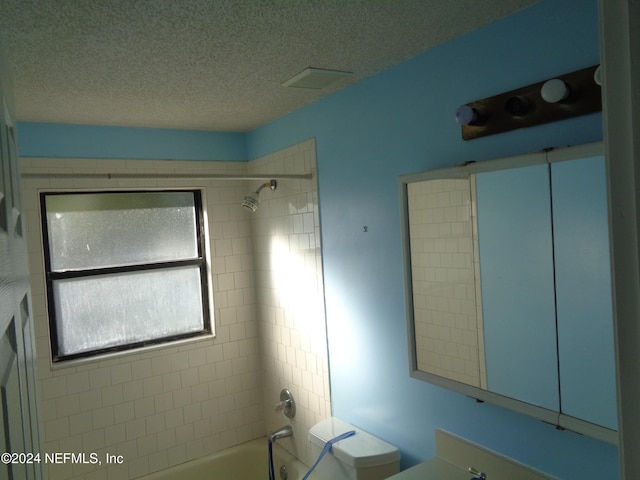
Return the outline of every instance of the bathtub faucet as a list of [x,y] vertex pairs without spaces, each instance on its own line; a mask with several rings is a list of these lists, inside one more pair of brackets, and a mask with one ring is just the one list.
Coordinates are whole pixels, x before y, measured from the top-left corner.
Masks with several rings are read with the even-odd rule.
[[270,435],[270,441],[273,442],[280,439],[293,436],[293,429],[291,425],[287,425],[277,430]]

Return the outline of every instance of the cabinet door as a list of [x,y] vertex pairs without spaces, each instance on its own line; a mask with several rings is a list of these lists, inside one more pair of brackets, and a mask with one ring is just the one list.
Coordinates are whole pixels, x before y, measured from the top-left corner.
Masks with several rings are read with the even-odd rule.
[[[23,219],[20,198],[20,179],[18,168],[16,133],[6,100],[9,96],[6,72],[0,57],[0,429],[0,453],[40,453],[40,443],[38,427],[33,326],[30,303],[27,244],[23,234]],[[0,462],[0,479],[23,480],[42,479],[41,463],[26,464],[15,462],[6,464]]]
[[476,176],[476,188],[482,305],[488,390],[555,411],[559,411],[559,400],[554,291],[549,173],[547,164],[482,173]]
[[613,332],[607,199],[604,160],[602,156],[552,164],[551,175],[552,182],[558,329],[558,338],[562,413],[617,430],[614,346]]

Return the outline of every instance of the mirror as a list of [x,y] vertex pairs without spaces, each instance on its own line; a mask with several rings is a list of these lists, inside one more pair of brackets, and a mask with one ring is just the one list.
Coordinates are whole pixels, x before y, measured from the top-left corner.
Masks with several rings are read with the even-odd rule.
[[614,443],[617,429],[606,187],[602,144],[595,144],[400,176],[411,376],[493,403]]
[[407,195],[413,301],[413,322],[415,341],[415,358],[417,370],[429,373],[477,387],[486,389],[486,378],[480,289],[477,233],[472,176],[461,178],[444,178],[407,183]]

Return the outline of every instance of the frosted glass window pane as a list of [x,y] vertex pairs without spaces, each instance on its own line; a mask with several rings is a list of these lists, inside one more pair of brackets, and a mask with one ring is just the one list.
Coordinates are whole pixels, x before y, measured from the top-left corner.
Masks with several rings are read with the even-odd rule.
[[202,331],[204,326],[200,271],[196,265],[178,268],[151,270],[133,273],[113,274],[58,280],[53,283],[58,340],[58,354],[63,356],[158,338]]
[[168,261],[198,257],[194,192],[128,192],[123,193],[51,194],[45,196],[51,267],[52,271],[60,271]]

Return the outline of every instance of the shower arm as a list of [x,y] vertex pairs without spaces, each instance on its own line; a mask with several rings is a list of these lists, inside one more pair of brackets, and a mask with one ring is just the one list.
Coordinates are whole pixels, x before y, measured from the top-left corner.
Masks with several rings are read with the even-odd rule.
[[255,194],[259,195],[262,190],[266,187],[269,187],[272,191],[276,189],[277,185],[277,180],[273,179],[271,179],[271,180],[260,185],[256,191],[255,190]]

